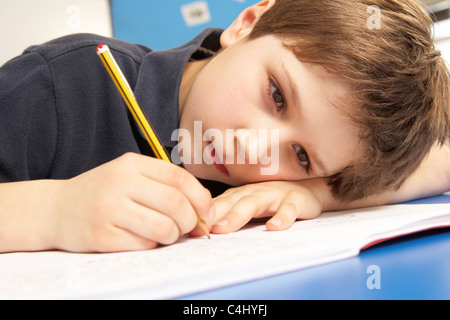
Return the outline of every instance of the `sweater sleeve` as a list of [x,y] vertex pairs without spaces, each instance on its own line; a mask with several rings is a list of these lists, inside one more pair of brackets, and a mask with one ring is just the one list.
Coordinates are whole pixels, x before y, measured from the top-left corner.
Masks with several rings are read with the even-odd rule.
[[8,62],[0,68],[0,182],[42,179],[50,177],[56,148],[58,135],[53,82],[46,60],[36,52],[30,52],[22,55]]

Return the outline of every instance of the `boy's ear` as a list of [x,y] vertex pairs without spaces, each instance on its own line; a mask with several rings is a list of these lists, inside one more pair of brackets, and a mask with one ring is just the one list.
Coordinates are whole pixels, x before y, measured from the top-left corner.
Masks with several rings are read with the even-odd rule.
[[248,35],[251,31],[261,16],[275,4],[275,0],[264,0],[254,5],[249,7],[242,11],[234,22],[223,32],[221,36],[220,41],[222,48],[226,48],[238,40]]

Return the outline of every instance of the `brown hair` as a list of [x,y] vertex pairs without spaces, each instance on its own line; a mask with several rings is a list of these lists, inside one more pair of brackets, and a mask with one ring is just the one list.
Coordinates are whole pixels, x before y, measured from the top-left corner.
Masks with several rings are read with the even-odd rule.
[[443,144],[450,134],[449,89],[449,73],[439,52],[435,48],[431,36],[432,20],[420,4],[411,0],[398,1],[390,0],[277,0],[275,5],[260,18],[249,37],[251,39],[266,35],[274,35],[280,38],[286,47],[292,50],[299,60],[320,64],[329,72],[344,78],[354,89],[351,94],[353,101],[358,107],[352,109],[350,117],[361,129],[361,138],[365,145],[363,156],[341,172],[329,178],[329,183],[336,198],[345,201],[360,199],[379,192],[398,189],[406,178],[415,171],[432,146],[437,142]]

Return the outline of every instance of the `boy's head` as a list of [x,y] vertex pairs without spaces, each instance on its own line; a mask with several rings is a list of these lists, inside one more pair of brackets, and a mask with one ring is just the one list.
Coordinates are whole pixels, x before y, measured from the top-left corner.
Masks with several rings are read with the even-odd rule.
[[[328,171],[334,195],[341,200],[352,200],[397,187],[415,170],[433,144],[449,138],[449,74],[439,52],[435,50],[430,33],[432,22],[420,5],[412,1],[318,0],[271,0],[263,2],[244,12],[222,35],[221,42],[226,49],[198,73],[200,81],[195,82],[186,100],[181,103],[181,126],[197,118],[182,115],[185,111],[200,103],[195,97],[203,78],[208,80],[208,72],[222,63],[222,71],[226,71],[226,60],[221,55],[233,61],[240,57],[225,52],[239,42],[236,52],[245,45],[246,51],[254,43],[278,46],[276,42],[270,43],[269,39],[281,39],[281,46],[293,54],[299,64],[286,62],[289,57],[280,51],[279,68],[295,66],[283,73],[290,73],[303,95],[301,111],[320,116],[321,127],[314,132],[308,130],[312,117],[298,129],[300,144],[293,140],[291,144],[302,149],[304,140],[313,152],[308,154],[303,150],[294,148],[299,161],[315,157],[315,152],[326,156],[321,159]],[[271,78],[272,73],[269,69],[269,91],[275,104],[283,102],[291,89]],[[236,86],[245,75],[236,73],[236,85],[233,92],[248,104],[234,107],[244,108],[257,103],[255,96]],[[290,117],[283,118],[277,114],[281,130],[279,147],[280,165],[284,169],[283,134]],[[266,118],[258,115],[257,109],[254,118],[259,120],[255,127],[274,128],[273,122],[264,123]],[[294,174],[287,178],[281,174],[272,178],[294,180],[300,178]],[[265,55],[271,48],[262,48],[261,55]],[[304,80],[316,82],[315,88]],[[312,176],[322,176],[317,169]],[[249,125],[242,122],[233,128]],[[235,100],[229,99],[229,104],[233,104]],[[253,52],[256,61],[258,52]],[[323,143],[328,141],[328,149]],[[240,182],[253,182],[249,179]],[[335,110],[329,108],[330,103]],[[315,109],[307,108],[313,105]]]
[[449,136],[449,73],[439,52],[435,49],[431,35],[432,21],[420,4],[411,0],[398,1],[378,0],[278,0],[276,5],[261,17],[250,36],[250,40],[268,34],[276,34],[295,54],[299,60],[317,63],[330,72],[346,79],[352,85],[353,107],[348,115],[361,129],[361,137],[366,145],[363,157],[331,178],[330,182],[337,197],[348,200],[363,197],[372,193],[398,187],[416,168],[434,143],[443,143]]

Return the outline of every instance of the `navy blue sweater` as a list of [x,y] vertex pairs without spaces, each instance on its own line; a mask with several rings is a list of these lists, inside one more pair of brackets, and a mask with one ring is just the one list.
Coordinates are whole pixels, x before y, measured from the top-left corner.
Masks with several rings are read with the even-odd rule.
[[79,34],[60,38],[38,46],[30,47],[20,56],[0,67],[0,182],[40,179],[61,179],[70,178],[98,166],[127,152],[134,152],[151,155],[151,150],[134,121],[119,93],[96,53],[96,47],[103,42],[108,45],[134,91],[138,101],[166,147],[171,148],[178,142],[171,141],[171,134],[179,126],[178,103],[178,93],[184,66],[189,59],[197,54],[200,45],[216,52],[220,47],[219,40],[221,29],[207,29],[186,45],[165,51],[153,51],[143,46],[90,34]]

